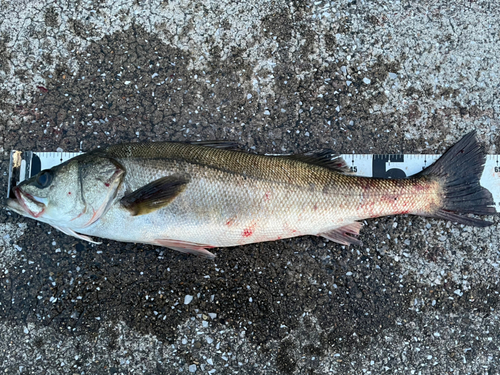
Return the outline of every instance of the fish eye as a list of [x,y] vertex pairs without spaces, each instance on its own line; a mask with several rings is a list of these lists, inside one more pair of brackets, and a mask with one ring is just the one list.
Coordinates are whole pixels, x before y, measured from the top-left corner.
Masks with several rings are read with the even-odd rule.
[[44,170],[46,171],[42,171],[36,178],[35,181],[35,185],[40,188],[42,189],[48,187],[51,183],[53,179],[53,175],[51,171],[47,170]]

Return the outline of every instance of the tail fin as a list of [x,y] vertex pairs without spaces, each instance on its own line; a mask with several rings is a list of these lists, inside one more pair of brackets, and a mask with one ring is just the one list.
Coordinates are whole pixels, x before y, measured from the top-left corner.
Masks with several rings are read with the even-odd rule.
[[491,215],[497,212],[494,206],[494,202],[491,193],[480,185],[480,179],[483,171],[486,158],[484,148],[476,139],[476,131],[472,131],[466,135],[442,155],[437,161],[416,176],[422,176],[437,177],[442,183],[444,194],[442,206],[432,216],[438,218],[449,220],[462,224],[483,227],[491,225],[491,222],[464,216],[460,214]]

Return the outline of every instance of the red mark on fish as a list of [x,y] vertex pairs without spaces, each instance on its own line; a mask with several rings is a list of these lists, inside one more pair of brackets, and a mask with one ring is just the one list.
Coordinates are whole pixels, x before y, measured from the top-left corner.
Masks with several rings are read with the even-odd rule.
[[251,236],[253,233],[253,229],[249,228],[245,228],[243,231],[243,232],[242,236],[246,238]]
[[256,222],[252,222],[250,225],[243,230],[242,235],[243,238],[247,238],[253,235],[255,231]]

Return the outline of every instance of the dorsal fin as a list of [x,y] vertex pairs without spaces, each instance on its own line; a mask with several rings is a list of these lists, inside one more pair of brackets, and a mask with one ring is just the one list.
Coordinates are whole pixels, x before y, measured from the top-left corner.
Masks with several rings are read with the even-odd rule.
[[197,145],[201,146],[214,148],[221,149],[236,150],[240,150],[241,146],[237,142],[221,140],[209,140],[205,141],[186,141],[181,143],[186,143],[192,145]]
[[304,153],[286,156],[287,158],[300,161],[309,164],[321,166],[341,173],[351,173],[351,172],[347,164],[342,157],[337,154],[331,149],[323,149],[321,150],[317,150]]

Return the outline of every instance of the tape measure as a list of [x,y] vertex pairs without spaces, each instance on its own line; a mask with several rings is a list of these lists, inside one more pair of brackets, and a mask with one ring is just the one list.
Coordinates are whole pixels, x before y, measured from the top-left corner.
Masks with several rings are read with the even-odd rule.
[[[354,175],[381,178],[404,178],[416,174],[436,161],[442,155],[430,154],[341,154]],[[9,176],[7,195],[11,194],[11,188],[24,180],[29,178],[44,169],[48,169],[78,155],[83,152],[40,152],[12,150],[10,155]],[[481,185],[491,192],[498,212],[500,212],[500,155],[487,155],[484,170],[480,181]]]

